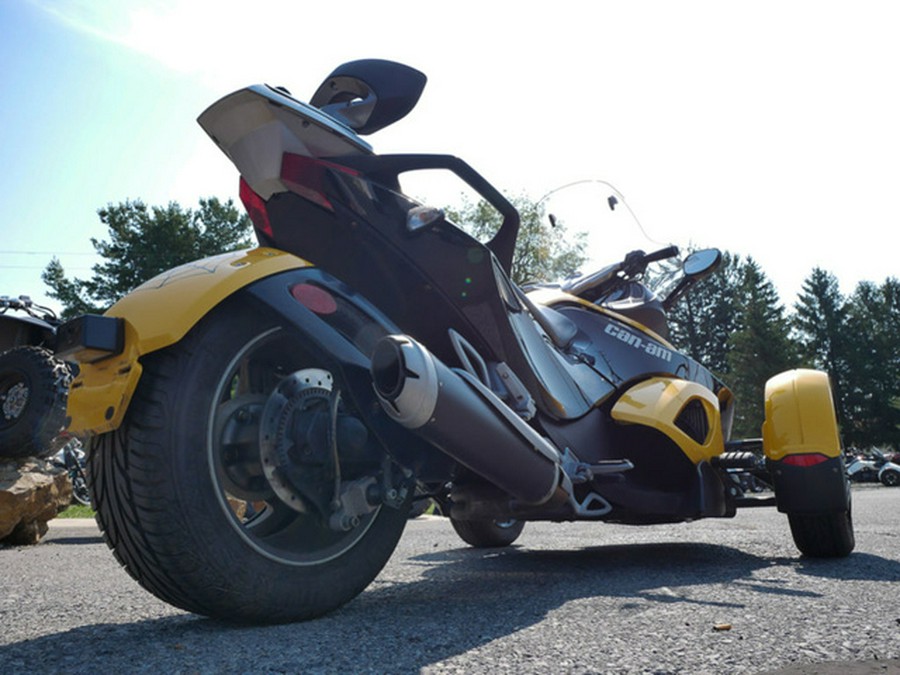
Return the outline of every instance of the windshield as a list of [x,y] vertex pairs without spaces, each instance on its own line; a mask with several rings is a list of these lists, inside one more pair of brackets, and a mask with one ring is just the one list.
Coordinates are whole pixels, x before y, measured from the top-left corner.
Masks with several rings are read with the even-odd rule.
[[[561,230],[566,241],[583,243],[583,259],[578,272],[588,274],[609,265],[622,261],[629,252],[639,250],[650,253],[672,244],[657,234],[659,228],[653,228],[642,223],[621,192],[611,183],[601,180],[586,180],[576,182],[553,189],[538,200],[539,209],[544,212],[546,225]],[[657,291],[672,283],[673,278],[680,274],[680,261],[674,260],[651,264],[645,277],[648,286]]]

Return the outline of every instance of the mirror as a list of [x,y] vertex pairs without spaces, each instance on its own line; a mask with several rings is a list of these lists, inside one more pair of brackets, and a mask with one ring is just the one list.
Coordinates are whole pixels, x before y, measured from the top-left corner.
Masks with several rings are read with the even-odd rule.
[[683,271],[685,276],[689,278],[695,278],[707,275],[716,269],[721,262],[722,258],[721,252],[717,249],[704,249],[692,253],[683,261]]

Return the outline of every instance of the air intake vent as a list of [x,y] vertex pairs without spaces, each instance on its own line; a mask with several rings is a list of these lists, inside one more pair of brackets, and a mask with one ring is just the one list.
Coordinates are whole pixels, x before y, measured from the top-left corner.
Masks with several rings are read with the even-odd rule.
[[675,421],[676,426],[693,440],[702,445],[707,438],[709,433],[709,420],[706,411],[699,399],[693,399],[686,404]]

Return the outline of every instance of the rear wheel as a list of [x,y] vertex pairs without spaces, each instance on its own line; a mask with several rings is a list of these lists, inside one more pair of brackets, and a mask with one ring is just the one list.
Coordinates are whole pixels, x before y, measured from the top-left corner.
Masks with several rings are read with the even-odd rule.
[[455,531],[465,542],[476,548],[493,548],[509,546],[519,537],[525,527],[525,522],[512,519],[501,521],[494,520],[490,521],[478,520],[458,520],[451,517],[451,523]]
[[[329,373],[317,368],[299,337],[238,303],[228,303],[209,316],[180,343],[144,358],[142,378],[122,427],[95,442],[89,468],[94,506],[106,538],[118,559],[145,588],[167,602],[193,612],[231,621],[261,623],[296,621],[318,616],[352,599],[367,586],[387,562],[405,526],[409,500],[389,462],[372,448],[364,427],[341,402]],[[337,447],[351,455],[334,462]]]
[[47,350],[34,346],[25,346],[9,350],[0,355],[0,456],[14,458],[31,456],[46,457],[53,453],[51,441],[62,431],[66,413],[67,390],[71,377],[65,363],[57,359]]

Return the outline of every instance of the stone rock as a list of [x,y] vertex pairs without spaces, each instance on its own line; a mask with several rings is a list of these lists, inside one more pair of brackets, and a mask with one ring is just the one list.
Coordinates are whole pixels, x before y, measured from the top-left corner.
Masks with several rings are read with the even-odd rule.
[[36,544],[48,529],[47,523],[71,503],[72,486],[64,469],[56,467],[45,461],[33,458],[15,460],[0,460],[0,543],[14,545]]

